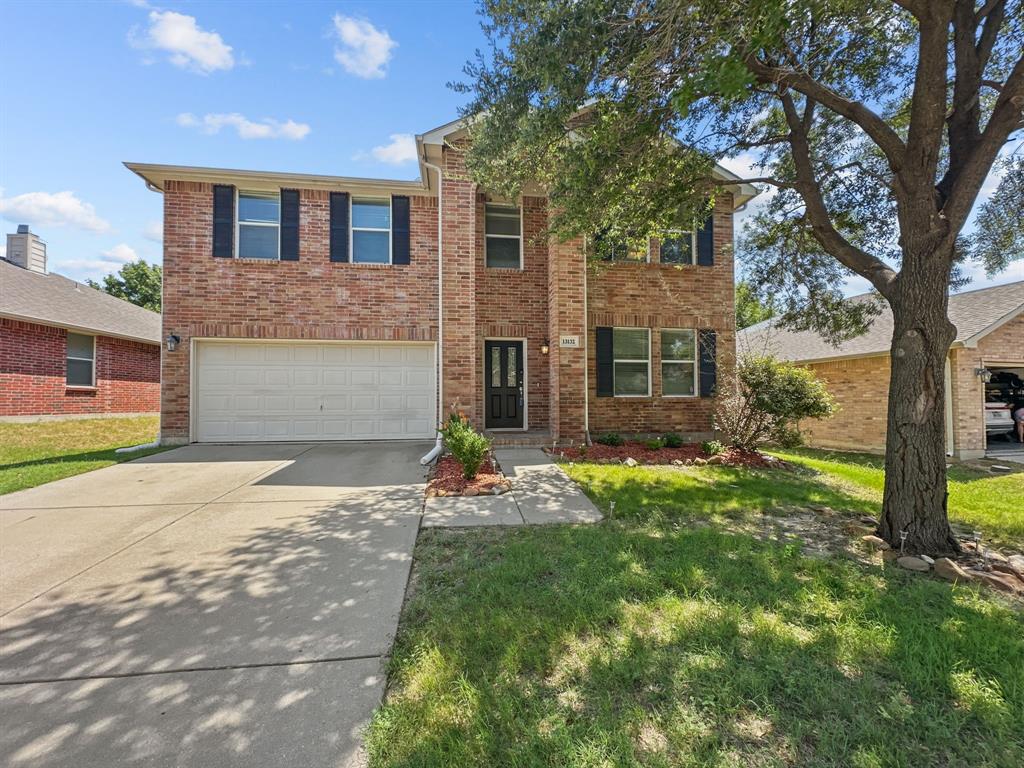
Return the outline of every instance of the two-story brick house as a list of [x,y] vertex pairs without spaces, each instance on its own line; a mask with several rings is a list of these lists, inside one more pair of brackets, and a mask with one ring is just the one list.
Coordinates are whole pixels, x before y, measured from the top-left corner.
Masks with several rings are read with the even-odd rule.
[[449,408],[455,405],[483,429],[519,431],[565,442],[601,432],[709,434],[717,360],[734,348],[732,212],[756,193],[749,185],[732,184],[717,200],[713,216],[694,232],[676,232],[644,253],[596,264],[587,260],[585,242],[547,240],[548,203],[538,190],[513,202],[494,199],[467,178],[459,145],[464,130],[458,121],[418,136],[420,181],[398,181],[127,163],[128,167],[164,196],[164,337],[173,337],[175,349],[162,352],[162,439],[171,442],[430,438]]

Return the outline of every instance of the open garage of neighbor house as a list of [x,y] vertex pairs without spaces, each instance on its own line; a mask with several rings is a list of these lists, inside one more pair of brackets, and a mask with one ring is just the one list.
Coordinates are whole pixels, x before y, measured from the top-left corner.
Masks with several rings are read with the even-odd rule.
[[393,342],[325,342],[194,339],[193,409],[191,431],[193,442],[315,441],[432,438],[435,434],[436,406],[435,348],[433,343]]

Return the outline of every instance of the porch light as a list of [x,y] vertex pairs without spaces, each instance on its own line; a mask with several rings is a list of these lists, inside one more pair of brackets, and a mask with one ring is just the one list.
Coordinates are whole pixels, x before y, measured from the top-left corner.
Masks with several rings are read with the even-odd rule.
[[986,368],[982,367],[983,368],[976,368],[975,373],[981,380],[984,384],[990,383],[992,376],[992,371]]
[[550,350],[549,340],[545,339],[540,348],[542,355],[548,355]]
[[169,334],[167,337],[166,342],[167,352],[174,352],[180,342],[180,337],[174,334]]

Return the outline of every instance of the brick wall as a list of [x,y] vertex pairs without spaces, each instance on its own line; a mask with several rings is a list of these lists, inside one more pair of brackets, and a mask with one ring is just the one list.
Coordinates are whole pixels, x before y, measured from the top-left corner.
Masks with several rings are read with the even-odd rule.
[[526,392],[529,428],[549,429],[549,402],[550,382],[548,361],[541,351],[541,346],[548,337],[548,249],[544,233],[547,227],[547,207],[545,198],[524,197],[522,201],[523,270],[487,268],[485,259],[484,196],[479,193],[476,198],[476,351],[480,385],[477,389],[476,404],[478,414],[484,418],[483,384],[484,380],[484,340],[501,338],[525,339],[526,369]]
[[66,385],[66,346],[67,330],[0,318],[0,417],[39,415],[70,415],[155,412],[159,410],[160,346],[98,335],[95,350],[95,387],[69,389]]
[[[714,213],[714,266],[680,265],[662,265],[657,241],[652,242],[650,263],[595,263],[590,266],[588,274],[587,309],[588,361],[590,428],[592,435],[607,431],[630,433],[681,432],[695,437],[710,435],[712,431],[713,401],[709,398],[662,398],[659,329],[714,329],[717,333],[717,361],[720,372],[735,360],[735,331],[732,196],[727,195],[717,199]],[[638,327],[651,329],[651,349],[652,397],[596,397],[596,353],[593,342],[596,327]]]
[[819,447],[853,450],[884,451],[887,426],[887,401],[890,370],[888,354],[870,357],[824,362],[808,366],[825,384],[837,402],[838,412],[829,419],[803,421],[800,426],[807,444]]
[[410,229],[411,264],[396,266],[329,262],[329,193],[322,190],[300,190],[300,257],[297,262],[212,258],[212,185],[198,182],[166,181],[164,197],[164,334],[174,333],[182,339],[177,351],[163,355],[162,437],[180,440],[188,437],[189,391],[189,341],[194,337],[349,340],[437,340],[437,199],[419,195],[411,198]]

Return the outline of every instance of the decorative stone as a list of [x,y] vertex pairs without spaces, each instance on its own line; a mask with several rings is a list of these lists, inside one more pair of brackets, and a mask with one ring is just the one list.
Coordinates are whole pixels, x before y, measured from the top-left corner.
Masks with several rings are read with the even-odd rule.
[[918,556],[918,557],[932,567],[936,561],[934,559],[927,555],[922,554]]
[[883,561],[888,562],[895,562],[899,558],[899,554],[897,551],[890,548],[891,549],[882,550],[881,554]]
[[1009,563],[1009,559],[1000,552],[990,549],[985,549],[983,555],[984,558],[993,563]]
[[862,524],[877,527],[878,523],[877,519],[868,515],[860,516],[859,520]]
[[630,467],[634,467],[638,466],[638,462],[631,457],[628,457],[622,461],[623,465]]
[[991,572],[971,569],[971,574],[978,580],[997,590],[1009,593],[1020,592],[1024,592],[1024,586],[1012,576],[996,572]]
[[1010,472],[1012,471],[1011,467],[1005,465],[995,464],[989,468],[994,472]]
[[913,556],[902,556],[897,559],[897,564],[904,569],[920,572],[926,572],[932,568],[927,562],[920,558]]
[[1024,573],[1024,554],[1015,554],[1008,557],[1009,564],[1015,568],[1019,572]]
[[699,466],[707,465],[708,461],[702,457],[697,457],[693,459],[693,464]]
[[476,496],[480,493],[476,488],[468,487],[463,490],[462,495],[465,496]]
[[713,455],[707,459],[706,463],[709,465],[721,465],[725,459],[720,455]]
[[506,489],[500,485],[496,485],[492,487],[491,492],[494,495],[500,495],[506,492]]
[[869,534],[862,536],[861,540],[869,546],[877,550],[887,550],[891,549],[890,545],[885,540],[878,536],[873,534]]
[[675,459],[670,463],[674,466],[683,466],[683,461],[680,459]]
[[943,557],[936,560],[934,564],[934,570],[936,575],[944,579],[952,582],[972,580],[972,575],[962,568],[952,559]]

